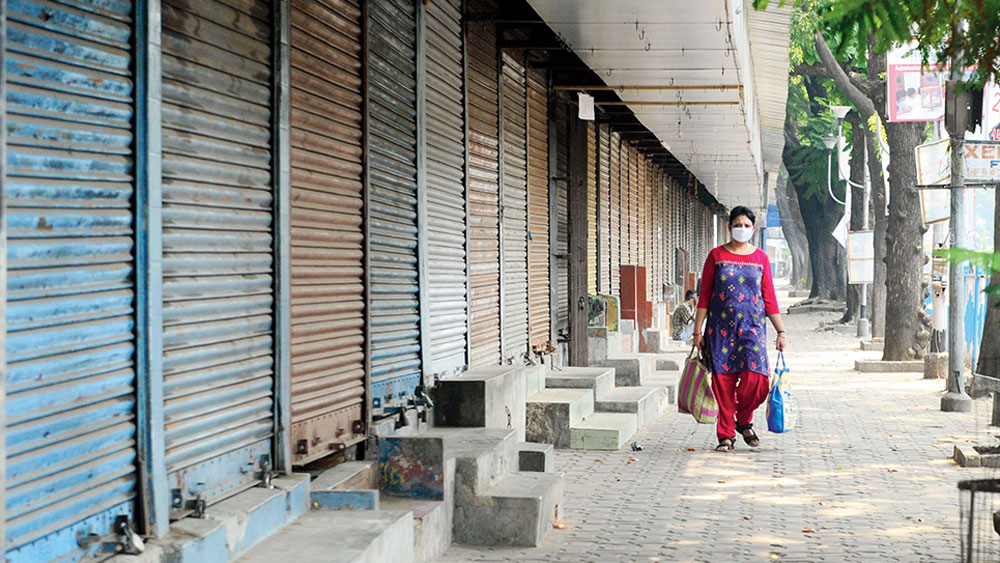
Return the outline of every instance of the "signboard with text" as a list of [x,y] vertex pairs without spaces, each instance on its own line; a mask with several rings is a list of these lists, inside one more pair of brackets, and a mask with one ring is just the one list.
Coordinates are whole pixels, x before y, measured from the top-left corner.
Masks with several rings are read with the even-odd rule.
[[927,67],[922,64],[920,53],[909,46],[903,46],[892,50],[887,55],[887,95],[886,102],[890,122],[923,121],[943,121],[945,109],[945,83],[949,69],[949,65],[939,65],[929,60]]

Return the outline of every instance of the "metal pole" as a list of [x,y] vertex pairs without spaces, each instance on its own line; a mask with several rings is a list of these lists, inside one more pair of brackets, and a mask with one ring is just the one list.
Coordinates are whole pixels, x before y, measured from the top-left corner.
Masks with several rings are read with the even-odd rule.
[[[871,330],[867,307],[868,293],[868,283],[862,283],[861,288],[860,309],[857,324],[857,336],[863,339],[867,339],[871,338]],[[862,230],[867,231],[869,226],[871,187],[871,180],[868,165],[867,167],[868,158],[872,157],[867,153],[867,144],[865,143],[863,155],[864,155],[864,184],[862,216],[863,220]],[[866,132],[863,134],[870,134],[870,132]]]
[[[965,346],[964,323],[965,318],[964,279],[964,262],[953,262],[949,270],[948,365],[947,394],[941,399],[941,410],[948,412],[966,412],[971,410],[971,399],[965,392]],[[964,160],[963,156],[964,132],[957,126],[955,131],[950,131],[951,164],[950,201],[950,241],[952,249],[966,247],[965,236],[964,203]],[[957,82],[961,77],[961,68],[957,60],[953,60],[951,70],[952,79]],[[957,108],[956,112],[964,111],[964,108]]]

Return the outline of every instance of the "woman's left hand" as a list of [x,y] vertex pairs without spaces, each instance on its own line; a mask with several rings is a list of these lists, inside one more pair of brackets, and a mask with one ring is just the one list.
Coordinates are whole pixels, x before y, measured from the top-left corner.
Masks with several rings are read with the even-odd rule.
[[786,338],[784,333],[777,335],[776,346],[777,350],[780,352],[784,350],[786,346]]

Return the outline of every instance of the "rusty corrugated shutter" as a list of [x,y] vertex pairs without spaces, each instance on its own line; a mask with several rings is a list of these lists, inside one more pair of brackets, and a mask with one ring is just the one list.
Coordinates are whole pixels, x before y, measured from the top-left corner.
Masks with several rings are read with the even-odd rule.
[[368,5],[368,87],[369,231],[370,373],[372,406],[376,411],[402,405],[422,380],[418,258],[417,181],[416,155],[417,135],[416,101],[417,97],[416,62],[417,21],[416,4],[411,0],[369,0]]
[[638,204],[636,208],[637,240],[636,263],[641,266],[647,266],[648,249],[647,247],[648,239],[648,226],[647,222],[648,210],[648,187],[646,174],[647,170],[646,160],[644,154],[637,154],[637,198]]
[[611,191],[610,126],[606,124],[598,125],[598,165],[599,169],[598,178],[598,226],[597,239],[599,259],[598,276],[598,283],[600,294],[610,294],[612,290],[610,274],[611,268],[611,251],[610,236],[611,228],[610,205]]
[[461,0],[438,0],[424,5],[425,22],[426,108],[424,120],[426,131],[427,251],[428,310],[424,313],[428,318],[431,366],[429,372],[438,376],[459,373],[467,363],[466,351],[468,318],[467,309],[465,151],[464,53],[461,24]]
[[596,127],[593,121],[587,121],[587,215],[588,219],[587,264],[587,293],[592,294],[597,294],[598,246],[597,242],[598,230],[598,193],[597,170],[597,138]]
[[528,71],[528,207],[529,320],[530,340],[531,347],[542,347],[551,340],[550,321],[549,244],[548,155],[548,92],[547,77],[544,71],[532,69]]
[[11,563],[113,557],[114,543],[80,541],[93,535],[102,539],[114,537],[114,521],[119,515],[134,521],[137,480],[136,424],[135,291],[135,115],[133,6],[128,2],[99,3],[68,0],[60,2],[6,2],[5,62],[6,95],[3,194],[6,205],[6,370],[0,374],[6,385],[5,456],[5,517],[0,526],[7,548],[0,558]]
[[640,248],[639,219],[640,191],[638,171],[638,152],[635,146],[630,144],[628,148],[628,215],[627,258],[626,265],[638,265],[638,256]]
[[169,487],[175,491],[174,508],[191,508],[199,498],[209,503],[258,482],[272,450],[274,367],[273,332],[273,191],[271,171],[272,4],[263,0],[250,0],[230,6],[207,0],[169,0],[163,3],[162,165],[163,219],[163,351],[166,457]]
[[291,438],[293,463],[303,464],[334,451],[365,434],[362,425],[365,377],[364,339],[363,110],[362,85],[362,13],[360,0],[291,1],[291,359]]
[[612,132],[610,136],[610,183],[611,187],[610,202],[610,231],[609,235],[610,255],[610,291],[612,295],[620,297],[620,267],[622,263],[622,221],[623,217],[622,186],[622,165],[623,155],[620,135],[616,132]]
[[501,95],[503,105],[501,130],[503,166],[502,170],[503,192],[502,198],[503,252],[502,256],[503,278],[503,304],[504,346],[505,361],[521,361],[527,352],[528,338],[527,205],[527,96],[525,70],[519,52],[503,52]]
[[[496,365],[501,362],[500,300],[501,288],[500,280],[499,173],[499,124],[498,67],[496,41],[496,23],[477,18],[466,22],[466,37],[468,56],[468,73],[466,83],[469,100],[469,213],[470,245],[469,251],[470,287],[470,355],[472,366]],[[487,13],[495,8],[495,2],[471,0],[466,7],[468,12]]]

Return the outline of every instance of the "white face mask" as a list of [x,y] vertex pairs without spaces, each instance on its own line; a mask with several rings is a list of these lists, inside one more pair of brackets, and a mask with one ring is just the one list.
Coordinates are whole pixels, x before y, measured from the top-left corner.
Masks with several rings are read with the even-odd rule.
[[737,226],[731,228],[731,233],[734,240],[738,242],[743,243],[748,242],[752,237],[754,233],[754,227]]

